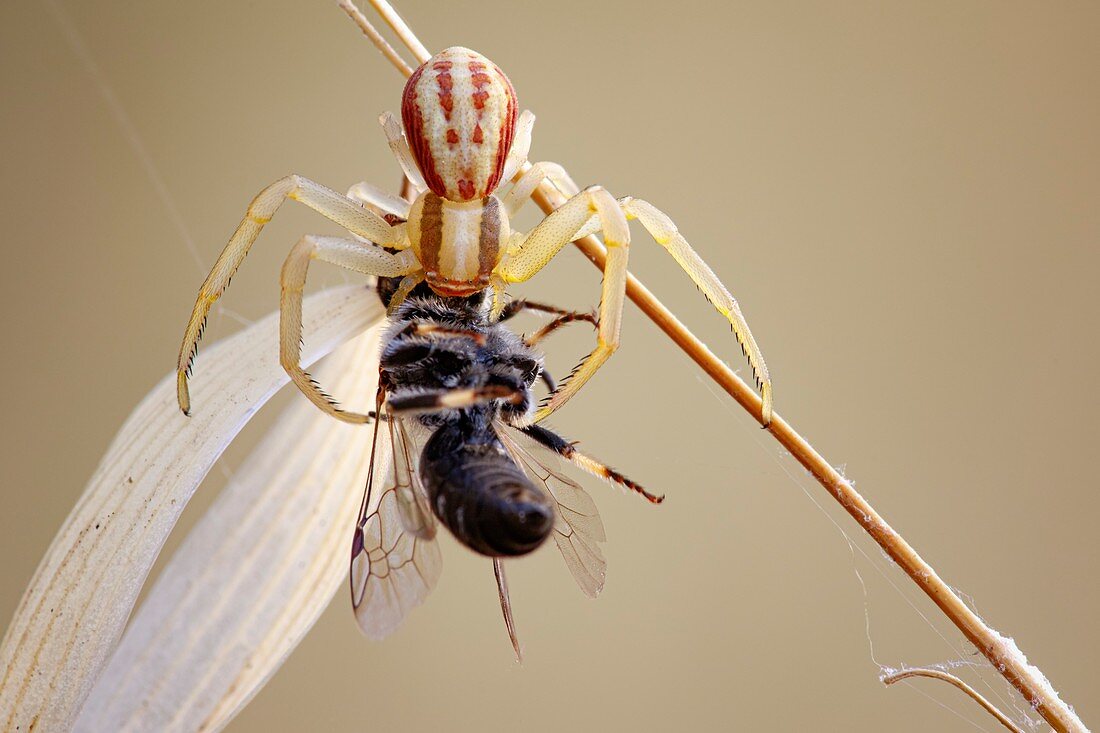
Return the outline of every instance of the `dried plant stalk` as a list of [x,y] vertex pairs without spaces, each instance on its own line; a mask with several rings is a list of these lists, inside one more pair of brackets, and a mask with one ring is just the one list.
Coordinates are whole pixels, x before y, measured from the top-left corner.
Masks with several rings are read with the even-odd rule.
[[[1087,733],[1086,725],[1062,699],[1040,670],[1030,663],[1012,639],[1002,635],[977,616],[923,558],[886,522],[854,487],[778,414],[774,414],[767,431],[797,459],[943,612],[947,617],[1055,730],[1060,732]],[[762,403],[759,396],[680,322],[638,279],[630,275],[627,286],[627,296],[721,387],[755,418],[760,419]],[[602,271],[607,250],[592,236],[574,243]],[[532,197],[544,211],[550,212],[565,200],[556,190],[548,191],[543,187]]]
[[913,668],[904,670],[885,676],[882,680],[885,685],[889,686],[906,679],[914,677],[925,677],[944,681],[956,687],[976,702],[998,721],[1003,726],[1014,733],[1025,733],[1015,723],[969,685],[954,675],[940,670],[924,668]]
[[[956,626],[1054,729],[1059,732],[1088,733],[1085,725],[1059,695],[1041,671],[1030,663],[1012,639],[1004,636],[989,626],[969,608],[935,571],[813,447],[776,413],[767,428],[769,433],[802,464]],[[693,334],[634,276],[629,275],[626,295],[709,376],[756,419],[761,420],[762,403],[759,396]],[[386,0],[370,1],[420,64],[429,59],[429,53]],[[546,214],[565,204],[566,196],[545,181],[531,197]],[[593,236],[588,236],[574,243],[599,270],[603,271],[607,255],[606,248]],[[530,168],[529,162],[517,174],[517,178]]]

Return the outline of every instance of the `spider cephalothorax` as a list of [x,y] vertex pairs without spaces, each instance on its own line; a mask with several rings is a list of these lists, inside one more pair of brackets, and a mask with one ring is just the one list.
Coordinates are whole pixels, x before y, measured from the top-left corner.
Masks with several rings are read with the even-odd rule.
[[[580,190],[558,163],[528,163],[534,117],[528,110],[517,116],[516,94],[504,73],[484,56],[463,47],[451,47],[428,59],[410,75],[402,97],[403,126],[390,112],[380,117],[390,147],[417,195],[411,203],[365,183],[356,184],[346,196],[296,174],[272,183],[257,196],[202,287],[186,330],[178,364],[178,393],[181,410],[189,411],[188,375],[205,319],[263,228],[287,197],[305,204],[355,234],[355,238],[305,236],[295,246],[282,267],[282,363],[298,387],[323,410],[348,422],[368,422],[368,415],[343,411],[317,386],[299,364],[302,294],[310,262],[316,258],[372,276],[402,278],[390,302],[391,313],[422,282],[444,297],[463,297],[492,289],[492,319],[502,313],[506,285],[533,278],[567,243],[598,232],[608,248],[600,302],[597,345],[530,421],[539,421],[565,403],[617,349],[626,283],[630,234],[628,220],[637,218],[657,243],[665,248],[730,324],[746,353],[762,392],[764,423],[771,418],[771,386],[764,360],[734,298],[687,242],[667,216],[648,203],[628,197],[617,200],[599,185]],[[539,186],[552,185],[571,198],[528,233],[512,231],[510,220]],[[511,182],[505,196],[497,197],[498,186]]]

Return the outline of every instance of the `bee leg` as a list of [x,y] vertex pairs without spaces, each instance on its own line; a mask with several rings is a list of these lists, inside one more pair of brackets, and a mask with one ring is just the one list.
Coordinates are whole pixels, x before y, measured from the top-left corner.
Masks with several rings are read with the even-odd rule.
[[598,329],[599,323],[597,317],[594,313],[577,312],[566,312],[548,323],[530,336],[525,337],[524,341],[527,346],[535,346],[547,336],[553,332],[571,323],[582,322],[586,322]]
[[492,384],[480,387],[431,391],[405,395],[391,396],[388,401],[388,409],[395,414],[408,414],[437,412],[450,409],[463,409],[496,399],[502,399],[520,405],[525,397],[524,391],[507,385]]
[[[505,321],[525,310],[529,310],[557,314],[557,318],[548,323],[530,337],[525,337],[524,342],[527,346],[534,346],[552,332],[570,323],[577,322],[587,322],[598,327],[598,320],[595,313],[588,313],[563,309],[551,305],[530,301],[526,299],[517,299],[512,301],[503,309],[499,321]],[[545,368],[540,373],[540,377],[551,393],[557,391],[557,383]]]
[[540,377],[548,389],[551,394],[557,390],[557,383],[547,370],[544,367],[540,372]]
[[531,425],[520,429],[537,442],[589,473],[644,497],[651,503],[656,504],[663,502],[664,496],[650,493],[639,484],[612,468],[592,457],[577,450],[574,443],[539,425]]
[[524,338],[524,343],[528,346],[534,346],[552,332],[568,324],[576,322],[587,322],[598,328],[598,318],[594,312],[573,311],[559,308],[555,306],[535,302],[524,299],[518,299],[510,302],[502,311],[499,321],[505,321],[525,310],[530,310],[554,314],[558,316],[530,336]]
[[410,324],[400,332],[396,336],[418,336],[429,337],[434,336],[468,338],[480,346],[484,345],[486,341],[485,334],[477,331],[453,328],[433,323],[419,321]]

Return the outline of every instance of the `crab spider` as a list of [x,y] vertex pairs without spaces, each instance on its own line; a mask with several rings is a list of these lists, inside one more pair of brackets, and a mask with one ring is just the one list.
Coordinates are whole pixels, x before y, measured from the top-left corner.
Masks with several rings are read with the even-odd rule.
[[[343,411],[300,366],[302,294],[310,262],[317,258],[366,275],[403,278],[391,309],[422,281],[440,296],[468,296],[491,288],[494,318],[501,314],[506,286],[531,279],[568,243],[590,234],[601,234],[608,249],[599,308],[596,347],[529,421],[538,422],[565,404],[618,348],[625,291],[630,237],[628,220],[637,219],[657,243],[664,247],[730,324],[747,357],[761,392],[763,423],[771,422],[771,385],[764,359],[734,298],[663,213],[641,199],[615,198],[599,185],[579,190],[560,165],[544,162],[525,167],[535,118],[528,110],[517,116],[517,99],[507,76],[487,58],[464,47],[451,47],[430,58],[410,76],[402,94],[401,123],[389,112],[379,118],[391,149],[418,195],[411,204],[363,182],[344,195],[295,174],[274,182],[257,195],[202,286],[184,335],[178,362],[177,382],[179,407],[187,414],[190,408],[187,381],[208,312],[221,295],[261,231],[286,199],[299,201],[349,231],[355,238],[304,236],[290,252],[281,273],[281,363],[307,398],[335,417],[354,423],[368,422],[369,415]],[[527,233],[513,232],[508,221],[545,180],[571,198]],[[513,181],[512,189],[502,199],[493,194],[502,181]],[[376,210],[405,220],[391,226]]]

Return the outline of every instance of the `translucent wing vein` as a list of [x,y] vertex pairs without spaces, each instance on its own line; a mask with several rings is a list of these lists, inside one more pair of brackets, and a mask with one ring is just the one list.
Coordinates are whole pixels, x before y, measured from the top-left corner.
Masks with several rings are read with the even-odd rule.
[[[591,598],[597,597],[603,588],[606,576],[606,560],[599,545],[607,538],[595,503],[583,488],[552,465],[559,464],[557,457],[518,431],[499,425],[498,434],[513,457],[525,470],[531,479],[546,489],[556,501],[558,509],[553,538],[571,573],[583,592]],[[533,451],[538,451],[539,457],[535,456]]]
[[371,639],[381,639],[396,630],[410,611],[424,601],[437,582],[442,568],[442,561],[435,535],[434,522],[417,479],[416,451],[403,426],[396,420],[385,420],[389,439],[381,439],[376,429],[371,472],[359,520],[354,533],[351,557],[350,578],[353,608],[361,630]]

